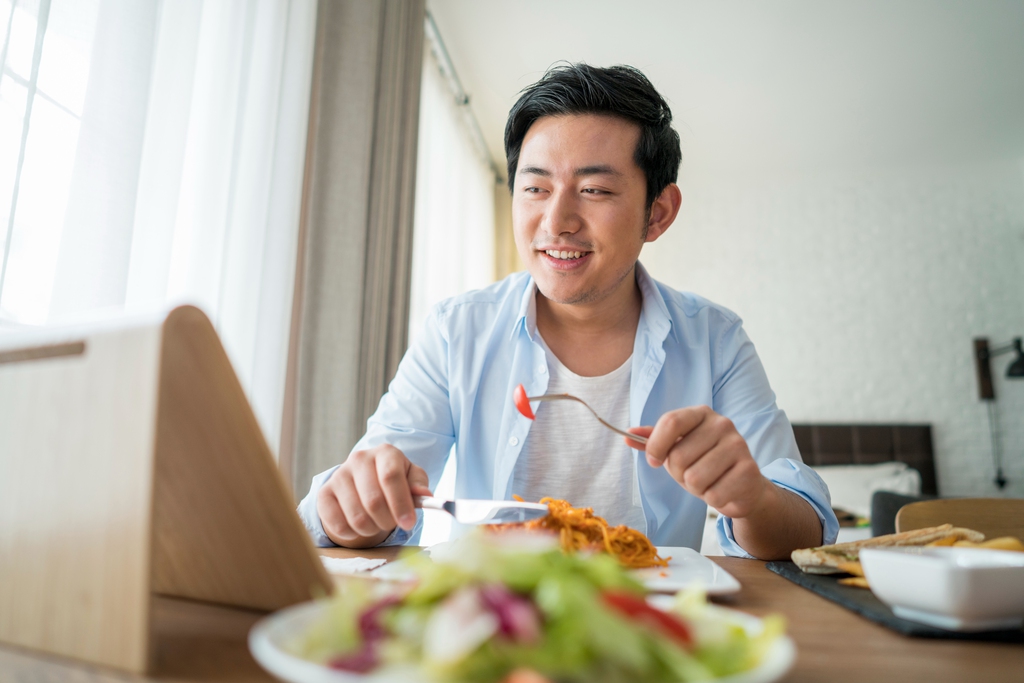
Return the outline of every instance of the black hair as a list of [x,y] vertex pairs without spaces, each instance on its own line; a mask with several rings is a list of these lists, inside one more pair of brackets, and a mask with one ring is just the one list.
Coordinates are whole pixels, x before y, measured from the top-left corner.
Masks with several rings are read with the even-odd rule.
[[640,136],[633,159],[645,175],[647,186],[646,208],[650,208],[665,187],[676,180],[681,160],[680,137],[671,125],[672,115],[668,105],[644,74],[634,67],[621,65],[604,68],[581,64],[568,63],[550,68],[540,80],[524,89],[509,113],[504,139],[507,162],[509,191],[513,191],[521,147],[526,134],[535,121],[542,117],[572,114],[605,114],[621,118],[640,126]]

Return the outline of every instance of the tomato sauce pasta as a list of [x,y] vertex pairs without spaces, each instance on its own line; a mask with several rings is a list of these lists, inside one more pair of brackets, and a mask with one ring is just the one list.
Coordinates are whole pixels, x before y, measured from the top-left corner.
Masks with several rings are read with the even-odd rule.
[[665,567],[669,563],[657,554],[656,548],[644,534],[625,525],[612,527],[601,517],[594,514],[592,508],[574,508],[567,501],[545,497],[539,502],[548,504],[549,512],[545,517],[522,523],[501,525],[502,529],[542,530],[558,534],[561,548],[565,552],[576,552],[582,550],[597,550],[606,552],[616,557],[623,566],[630,568]]

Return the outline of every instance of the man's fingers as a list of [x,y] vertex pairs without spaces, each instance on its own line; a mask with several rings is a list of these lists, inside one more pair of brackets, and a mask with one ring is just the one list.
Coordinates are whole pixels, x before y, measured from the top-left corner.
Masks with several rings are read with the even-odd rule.
[[429,478],[424,469],[409,462],[406,476],[409,486],[416,486],[429,489]]
[[414,496],[424,496],[431,497],[434,495],[429,487],[416,485],[411,485],[411,491]]
[[[648,438],[655,428],[651,426],[640,426],[638,427],[629,427],[626,431],[646,438]],[[638,450],[643,451],[646,449],[646,444],[633,440],[627,437],[623,437],[625,442],[628,447]]]
[[377,476],[380,487],[387,502],[393,520],[404,529],[408,531],[414,527],[416,520],[413,497],[407,477],[407,469],[411,466],[407,459],[401,453],[397,452],[378,459],[377,470]]
[[331,486],[325,485],[319,490],[317,502],[317,510],[325,533],[331,541],[337,544],[341,541],[349,540],[352,532],[346,521],[335,492]]
[[710,451],[720,443],[718,434],[713,430],[708,428],[708,421],[706,420],[697,427],[677,441],[672,447],[664,464],[672,476],[680,483],[684,483],[683,476],[687,469],[702,461]]
[[397,525],[390,508],[388,498],[384,491],[380,479],[381,459],[377,458],[360,464],[352,469],[353,479],[362,507],[372,520],[376,528],[373,533],[392,529]]
[[[703,444],[692,447],[691,451],[700,453],[690,460],[690,454],[677,455],[677,451],[684,450],[679,448],[674,449],[665,465],[672,477],[682,484],[687,491],[700,497],[726,474],[736,462],[736,455],[729,450],[712,444],[710,448]],[[697,433],[691,433],[684,442]]]
[[659,467],[669,456],[670,452],[677,442],[703,423],[707,417],[715,414],[706,406],[697,406],[671,411],[661,416],[650,434],[646,446],[647,462],[653,467]]
[[708,406],[695,406],[671,411],[660,418],[649,436],[646,447],[647,461],[653,467],[664,465],[669,474],[690,493],[701,498],[710,506],[729,517],[748,515],[762,497],[766,482],[742,437],[730,419],[715,412]]
[[406,483],[409,494],[409,510],[400,517],[396,517],[404,529],[411,530],[416,523],[415,502],[413,496],[434,496],[429,486],[429,478],[423,469],[408,462],[408,470],[404,475],[404,480]]
[[348,524],[355,533],[362,537],[370,537],[378,534],[381,530],[363,506],[357,487],[351,477],[339,478],[336,488],[338,499]]
[[696,406],[668,412],[660,417],[649,437],[646,446],[648,461],[652,466],[658,466],[668,458],[671,450],[677,442],[702,424],[709,414],[713,414],[707,406]]
[[331,540],[340,545],[356,543],[358,547],[377,543],[399,525],[410,531],[417,523],[413,495],[430,496],[429,478],[423,469],[412,464],[400,450],[388,444],[382,444],[374,448],[352,452],[346,461],[330,478],[317,495],[317,509],[326,533]]

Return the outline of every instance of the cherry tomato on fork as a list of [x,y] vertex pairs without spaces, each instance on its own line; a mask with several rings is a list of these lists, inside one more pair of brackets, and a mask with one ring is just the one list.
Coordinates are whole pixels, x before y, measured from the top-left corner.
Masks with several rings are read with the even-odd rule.
[[516,407],[521,414],[531,420],[535,420],[535,415],[532,410],[526,391],[522,384],[518,384],[514,391],[513,396]]

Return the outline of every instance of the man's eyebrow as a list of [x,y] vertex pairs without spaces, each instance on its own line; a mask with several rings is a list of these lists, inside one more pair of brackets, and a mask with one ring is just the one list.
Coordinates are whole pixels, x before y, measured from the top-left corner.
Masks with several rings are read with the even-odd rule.
[[607,165],[593,165],[579,168],[575,170],[574,175],[577,177],[582,177],[594,175],[605,175],[620,176],[623,174],[611,166]]
[[[611,166],[607,165],[592,165],[578,168],[574,172],[574,176],[578,177],[582,177],[594,175],[603,175],[622,176],[623,174]],[[534,175],[545,177],[551,177],[552,173],[545,169],[535,166],[527,166],[520,168],[518,173]]]
[[527,167],[520,168],[518,172],[521,174],[525,174],[536,175],[546,177],[550,177],[552,173],[542,168],[534,166],[525,166]]

